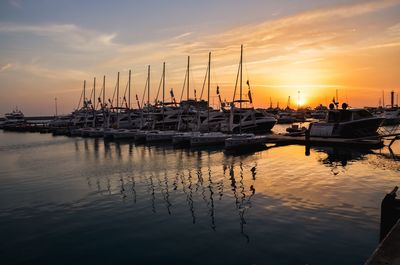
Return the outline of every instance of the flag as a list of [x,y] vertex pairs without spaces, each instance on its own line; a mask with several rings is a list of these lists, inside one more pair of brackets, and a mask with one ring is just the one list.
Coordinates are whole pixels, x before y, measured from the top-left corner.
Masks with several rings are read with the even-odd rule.
[[171,87],[170,94],[173,99],[174,97],[173,89]]
[[101,103],[101,99],[102,98],[98,97],[98,102]]
[[219,94],[219,86],[217,86],[217,92],[216,92],[218,96]]
[[252,102],[252,97],[250,89],[248,92],[248,97],[251,104]]
[[246,83],[250,88],[250,84],[248,79]]
[[138,95],[136,93],[136,99],[138,102],[139,98],[138,100]]

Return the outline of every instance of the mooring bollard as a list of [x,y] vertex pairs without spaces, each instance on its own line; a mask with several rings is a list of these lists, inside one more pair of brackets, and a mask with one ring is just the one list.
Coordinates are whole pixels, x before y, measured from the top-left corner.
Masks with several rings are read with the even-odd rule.
[[400,200],[396,198],[396,193],[398,189],[397,185],[390,193],[386,194],[386,195],[382,201],[381,206],[381,214],[380,237],[380,241],[381,241],[385,238],[387,234],[396,223],[400,217]]

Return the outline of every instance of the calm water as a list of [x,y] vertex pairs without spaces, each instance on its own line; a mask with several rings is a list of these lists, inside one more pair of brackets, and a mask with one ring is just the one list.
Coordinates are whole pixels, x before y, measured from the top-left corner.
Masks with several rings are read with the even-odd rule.
[[[280,147],[240,156],[227,155],[220,150],[192,150],[158,146],[135,145],[128,143],[107,143],[102,140],[60,137],[28,133],[5,133],[0,130],[0,264],[117,264],[350,264],[362,264],[378,244],[380,203],[385,193],[399,184],[400,162],[391,156],[388,149],[365,151],[327,148],[311,149],[310,156],[305,156],[305,148],[301,146]],[[400,148],[398,144],[393,149],[398,155]]]

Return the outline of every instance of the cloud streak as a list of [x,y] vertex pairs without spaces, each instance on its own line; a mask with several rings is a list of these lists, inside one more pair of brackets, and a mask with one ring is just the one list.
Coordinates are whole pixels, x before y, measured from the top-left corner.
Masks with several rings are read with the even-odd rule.
[[35,25],[25,25],[5,23],[0,23],[0,33],[29,34],[45,37],[61,45],[61,47],[65,47],[75,51],[88,52],[99,52],[109,48],[114,48],[118,45],[113,42],[117,35],[116,33],[101,33],[91,30],[84,29],[73,24],[57,24]]

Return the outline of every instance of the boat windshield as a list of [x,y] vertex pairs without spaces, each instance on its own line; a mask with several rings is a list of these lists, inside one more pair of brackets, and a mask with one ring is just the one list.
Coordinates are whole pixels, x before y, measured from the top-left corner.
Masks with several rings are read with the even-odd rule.
[[329,111],[328,116],[328,122],[345,122],[353,120],[358,120],[367,118],[372,117],[372,114],[365,110],[358,110],[354,111],[346,110],[338,110],[340,111],[334,110],[336,111]]
[[352,117],[352,113],[349,111],[345,110],[342,110],[338,111],[329,111],[328,116],[328,122],[343,122],[350,121]]

